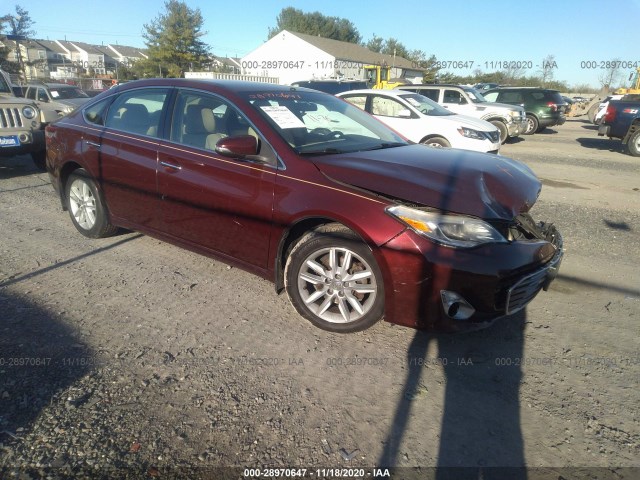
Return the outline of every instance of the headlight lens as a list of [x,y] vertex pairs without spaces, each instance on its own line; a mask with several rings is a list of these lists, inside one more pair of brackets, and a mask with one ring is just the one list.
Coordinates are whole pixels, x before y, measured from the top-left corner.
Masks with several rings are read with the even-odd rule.
[[397,205],[387,209],[388,212],[419,234],[446,246],[461,248],[470,248],[487,243],[506,243],[507,241],[501,234],[485,221],[472,217],[441,214],[414,209],[405,206]]
[[460,134],[465,137],[475,139],[482,140],[486,139],[482,132],[472,129],[464,127],[460,127],[457,129]]
[[35,109],[33,107],[29,106],[25,106],[24,108],[23,106],[22,112],[23,116],[28,119],[32,119],[36,117],[37,113]]
[[66,114],[70,113],[76,108],[73,106],[65,106],[62,111]]

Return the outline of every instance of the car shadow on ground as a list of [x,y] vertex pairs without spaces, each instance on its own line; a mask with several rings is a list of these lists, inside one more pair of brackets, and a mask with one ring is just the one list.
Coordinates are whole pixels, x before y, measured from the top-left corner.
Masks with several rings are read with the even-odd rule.
[[589,130],[597,131],[599,128],[599,126],[597,125],[592,124],[588,125],[582,125],[581,128]]
[[[398,464],[401,444],[409,422],[416,392],[423,388],[429,389],[429,384],[435,380],[427,376],[429,371],[419,359],[437,359],[444,370],[446,382],[437,467],[434,478],[441,480],[474,478],[490,478],[516,480],[526,479],[525,463],[520,418],[520,403],[519,392],[522,375],[521,364],[523,353],[526,312],[522,312],[498,321],[492,326],[484,330],[456,335],[435,335],[420,331],[416,332],[407,353],[408,372],[403,384],[403,394],[396,408],[391,429],[386,439],[385,448],[377,464],[394,467]],[[416,478],[425,473],[415,472]]]
[[548,127],[536,132],[535,135],[554,135],[558,134],[558,131],[550,128]]
[[[88,362],[79,361],[92,356],[91,349],[79,341],[72,328],[65,324],[60,316],[42,308],[27,297],[14,293],[8,288],[0,287],[0,309],[2,316],[0,343],[0,444],[13,445],[17,449],[30,447],[24,444],[22,437],[29,432],[30,427],[56,395],[67,390],[78,380],[88,373]],[[13,462],[10,456],[0,456],[0,473],[22,467]],[[74,400],[70,391],[69,408],[75,408]]]
[[505,144],[511,145],[513,144],[517,144],[522,142],[525,141],[525,137],[524,139],[523,136],[520,136],[516,137],[509,137],[505,142]]
[[[40,173],[46,173],[37,168],[29,155],[21,155],[23,156],[9,157],[0,157],[0,180],[4,180],[24,176]],[[47,178],[48,182],[48,178],[44,174],[43,178]]]
[[576,141],[583,147],[597,150],[615,152],[623,152],[623,150],[621,142],[617,140],[611,140],[607,138],[577,138]]

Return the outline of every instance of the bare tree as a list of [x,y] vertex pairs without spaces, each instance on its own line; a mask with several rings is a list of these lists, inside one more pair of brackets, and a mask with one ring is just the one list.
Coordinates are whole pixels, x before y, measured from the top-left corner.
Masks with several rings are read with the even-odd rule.
[[611,61],[605,62],[606,69],[599,75],[598,80],[600,83],[601,87],[606,87],[611,88],[615,85],[621,82],[622,73],[620,69],[620,63],[621,63],[619,59],[615,59]]
[[553,80],[554,74],[554,69],[557,69],[557,64],[555,60],[555,55],[549,54],[543,59],[540,71],[540,75],[542,86],[546,86],[550,82]]

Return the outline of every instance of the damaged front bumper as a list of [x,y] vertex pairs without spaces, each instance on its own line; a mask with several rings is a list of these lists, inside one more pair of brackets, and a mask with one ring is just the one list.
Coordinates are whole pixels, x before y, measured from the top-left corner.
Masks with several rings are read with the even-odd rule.
[[473,330],[489,325],[499,318],[521,311],[543,290],[547,290],[557,275],[563,256],[563,237],[552,224],[533,224],[528,215],[529,223],[517,226],[522,236],[510,239],[509,243],[491,244],[471,249],[455,249],[437,245],[408,229],[384,246],[379,262],[385,265],[388,276],[385,280],[385,319],[390,322],[421,329],[450,332]]

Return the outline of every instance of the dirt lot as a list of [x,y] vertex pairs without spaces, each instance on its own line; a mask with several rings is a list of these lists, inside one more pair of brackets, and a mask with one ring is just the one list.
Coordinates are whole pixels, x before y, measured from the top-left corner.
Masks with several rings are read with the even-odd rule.
[[[26,157],[0,160],[0,478],[76,477],[189,478],[251,478],[241,470],[219,467],[307,467],[305,478],[332,478],[336,472],[314,469],[365,468],[345,478],[374,478],[373,467],[399,467],[392,478],[616,478],[640,478],[640,355],[638,351],[640,307],[640,160],[621,153],[619,143],[597,137],[596,128],[577,117],[563,125],[503,146],[502,154],[527,162],[544,182],[543,192],[532,214],[557,224],[565,237],[566,252],[559,279],[523,312],[480,332],[456,336],[439,336],[382,323],[365,332],[348,335],[326,334],[299,317],[284,296],[277,296],[271,284],[242,271],[133,232],[102,240],[88,240],[77,233],[57,200],[45,174],[35,171]],[[433,471],[432,466],[467,468]],[[527,465],[529,471],[505,469]]]

